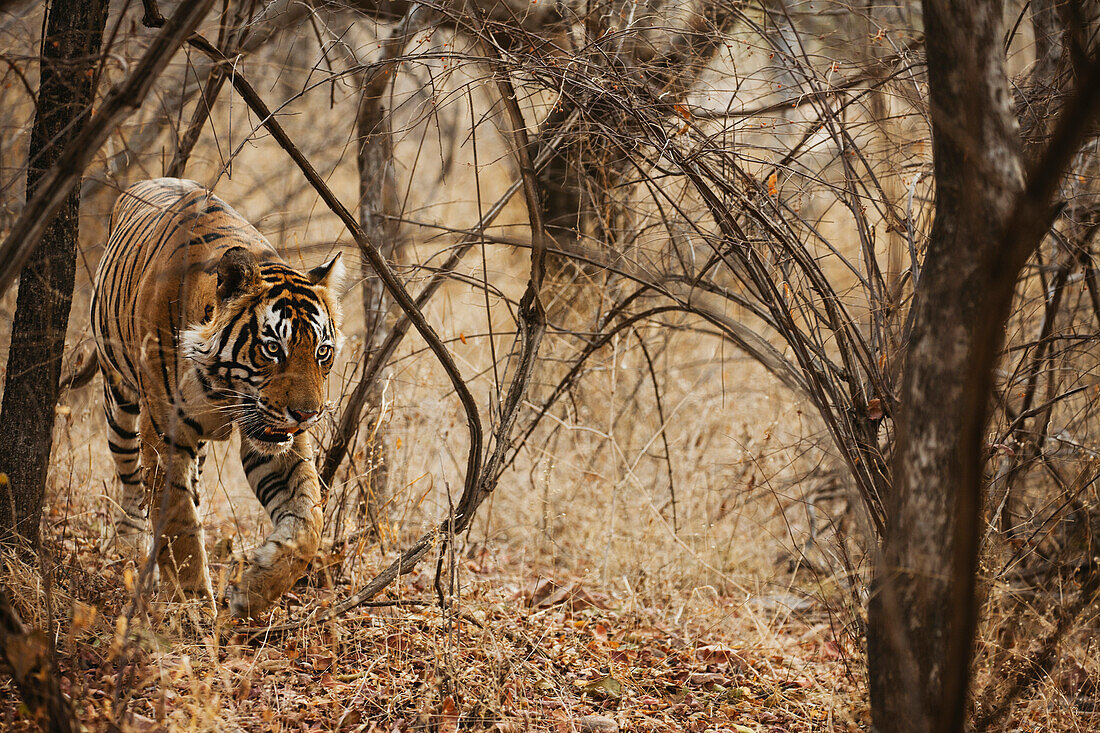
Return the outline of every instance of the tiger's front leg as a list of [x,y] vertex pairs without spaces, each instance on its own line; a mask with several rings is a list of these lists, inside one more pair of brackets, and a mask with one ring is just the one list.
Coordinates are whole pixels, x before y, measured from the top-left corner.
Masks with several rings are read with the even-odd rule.
[[279,455],[263,454],[242,440],[241,452],[242,462],[251,486],[270,517],[274,527],[262,545],[250,553],[242,573],[230,591],[230,609],[235,616],[245,617],[264,611],[302,575],[319,547],[323,522],[323,510],[320,483],[314,463],[311,445],[305,434],[298,434],[291,449]]
[[196,440],[188,440],[177,435],[166,437],[160,435],[148,417],[148,411],[143,409],[141,428],[142,444],[142,464],[147,467],[145,478],[150,497],[150,522],[154,540],[153,546],[160,574],[161,595],[174,600],[201,600],[213,610],[214,599],[204,542],[204,533],[198,512],[199,502],[198,485],[199,465],[198,458],[203,446]]

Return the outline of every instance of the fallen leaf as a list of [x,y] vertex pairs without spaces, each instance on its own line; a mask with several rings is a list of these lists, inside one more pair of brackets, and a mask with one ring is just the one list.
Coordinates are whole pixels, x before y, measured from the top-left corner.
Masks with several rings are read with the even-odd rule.
[[457,711],[457,707],[452,696],[449,695],[443,699],[440,707],[439,718],[439,725],[438,730],[442,733],[455,733],[458,729],[458,725],[459,715]]
[[719,644],[707,645],[698,647],[695,651],[695,656],[697,660],[704,663],[719,664],[741,663],[742,660],[737,650],[731,647]]
[[585,694],[600,698],[620,699],[622,695],[622,684],[609,674],[585,685],[580,690]]
[[729,680],[726,676],[715,673],[708,673],[698,672],[689,674],[685,681],[688,685],[705,689],[712,689],[717,685],[728,686]]

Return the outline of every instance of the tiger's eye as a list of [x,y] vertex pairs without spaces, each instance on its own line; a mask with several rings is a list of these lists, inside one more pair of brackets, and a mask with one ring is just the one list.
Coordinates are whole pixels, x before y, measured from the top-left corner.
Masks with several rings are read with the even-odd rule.
[[316,354],[318,361],[325,362],[331,358],[333,349],[330,345],[325,344],[318,347]]
[[281,348],[277,341],[264,341],[261,345],[262,353],[267,357],[273,360],[277,360],[281,353]]

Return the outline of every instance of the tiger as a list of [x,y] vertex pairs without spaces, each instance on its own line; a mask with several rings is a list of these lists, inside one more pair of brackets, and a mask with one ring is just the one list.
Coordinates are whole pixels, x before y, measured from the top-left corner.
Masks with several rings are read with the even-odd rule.
[[319,548],[323,519],[323,494],[307,433],[325,413],[325,384],[342,344],[340,297],[345,269],[339,253],[321,265],[305,272],[290,268],[254,226],[214,194],[194,181],[161,177],[132,185],[119,196],[112,211],[107,244],[94,279],[92,327],[103,386],[108,443],[123,490],[114,507],[115,536],[121,548],[139,556],[155,555],[161,598],[196,601],[213,613],[217,613],[199,512],[199,481],[207,442],[228,440],[236,427],[240,435],[240,457],[250,486],[271,519],[273,530],[239,565],[227,592],[231,614],[242,618],[265,612],[302,575]]

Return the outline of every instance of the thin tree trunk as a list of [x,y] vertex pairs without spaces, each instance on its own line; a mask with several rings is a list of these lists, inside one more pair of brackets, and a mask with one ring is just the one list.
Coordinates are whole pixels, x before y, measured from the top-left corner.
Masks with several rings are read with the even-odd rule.
[[936,188],[935,220],[916,294],[914,330],[908,352],[903,388],[899,446],[894,465],[895,487],[887,502],[889,520],[884,547],[876,566],[874,594],[869,608],[868,655],[874,725],[878,731],[930,731],[953,717],[963,701],[948,699],[948,676],[966,671],[945,668],[955,604],[961,595],[952,575],[958,541],[955,535],[956,501],[964,473],[959,451],[967,405],[962,381],[976,337],[988,324],[975,322],[975,315],[985,310],[990,274],[985,266],[998,250],[1017,195],[1022,187],[1019,135],[1004,67],[1002,5],[978,0],[924,0],[924,11]]
[[[388,261],[394,261],[403,244],[401,226],[397,219],[401,209],[397,191],[390,120],[383,100],[398,68],[392,63],[386,63],[365,74],[356,120],[357,162],[359,181],[359,199],[358,216],[361,228]],[[380,278],[364,260],[363,267],[364,342],[371,352],[381,347],[390,331],[386,316],[392,303]],[[388,471],[384,428],[378,427],[370,445],[366,446],[369,469],[367,475],[365,505],[372,531],[377,532],[387,497]],[[427,23],[427,12],[412,10],[400,21],[384,44],[382,60],[389,62],[401,54],[411,36]],[[367,397],[367,404],[373,406],[374,419],[381,419],[378,409],[383,401],[380,381]]]
[[[41,511],[52,440],[52,430],[62,355],[73,291],[79,228],[79,189],[75,187],[21,272],[0,417],[0,470],[7,476],[0,488],[0,541],[9,542],[20,536],[31,548],[37,547]],[[65,148],[85,121],[94,95],[98,60],[108,9],[108,0],[54,0],[50,7],[41,51],[41,82],[28,156],[27,200],[32,198],[44,173],[60,158]]]
[[[364,86],[356,123],[357,129],[359,188],[359,219],[362,229],[387,260],[392,261],[398,248],[399,226],[395,220],[386,216],[398,213],[392,154],[392,143],[383,97],[390,75],[377,73]],[[365,509],[373,532],[378,532],[381,508],[385,505],[388,479],[388,470],[384,430],[380,427],[375,433],[371,444],[366,447],[366,457],[369,467],[366,477]],[[386,314],[391,304],[381,280],[364,262],[363,302],[364,310],[364,342],[371,351],[378,349],[388,332]],[[379,381],[368,398],[369,412],[378,419],[383,395]]]

